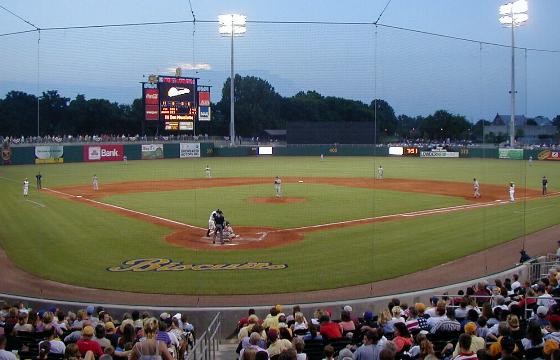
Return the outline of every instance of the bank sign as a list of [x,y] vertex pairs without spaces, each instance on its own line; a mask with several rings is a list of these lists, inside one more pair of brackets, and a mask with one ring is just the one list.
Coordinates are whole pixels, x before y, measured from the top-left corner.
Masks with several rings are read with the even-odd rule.
[[83,157],[85,162],[100,161],[122,161],[124,154],[124,145],[86,145],[83,149]]

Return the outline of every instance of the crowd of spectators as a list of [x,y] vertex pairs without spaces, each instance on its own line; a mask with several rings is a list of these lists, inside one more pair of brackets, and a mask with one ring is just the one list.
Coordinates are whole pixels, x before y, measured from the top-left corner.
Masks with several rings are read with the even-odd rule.
[[21,137],[4,137],[0,136],[0,143],[7,143],[11,145],[28,144],[57,144],[80,143],[108,143],[115,142],[119,143],[157,141],[206,141],[210,139],[208,135],[195,135],[197,136],[183,134],[173,135],[162,135],[150,136],[135,134],[137,135],[128,135],[102,134],[100,135],[53,135]]
[[252,308],[247,315],[238,321],[238,358],[242,360],[266,359],[295,360],[333,359],[346,360],[409,360],[413,359],[426,360],[446,359],[461,360],[494,360],[535,359],[560,360],[560,306],[554,299],[560,295],[560,273],[553,269],[548,276],[533,284],[520,282],[517,275],[503,280],[497,279],[493,285],[483,281],[458,292],[458,294],[431,298],[429,304],[419,303],[407,304],[394,297],[384,309],[375,314],[371,310],[356,315],[348,304],[341,309],[317,309],[311,314],[304,314],[298,305],[294,307],[286,313],[281,305],[270,308],[269,313],[260,319]]
[[89,360],[98,359],[102,360],[123,359],[140,360],[143,356],[156,355],[166,360],[182,360],[194,342],[194,329],[184,314],[178,313],[174,315],[164,312],[156,318],[147,312],[141,313],[137,311],[126,313],[119,319],[114,318],[101,307],[90,306],[75,313],[71,311],[66,312],[55,306],[45,309],[35,310],[27,307],[21,302],[13,306],[5,304],[0,312],[0,360],[15,360],[17,355],[22,359],[85,359]]

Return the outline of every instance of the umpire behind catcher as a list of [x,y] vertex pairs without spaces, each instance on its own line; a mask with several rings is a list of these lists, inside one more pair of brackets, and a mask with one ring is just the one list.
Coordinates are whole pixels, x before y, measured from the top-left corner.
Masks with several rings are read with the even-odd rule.
[[223,238],[223,232],[225,219],[222,211],[218,209],[215,214],[214,217],[215,228],[213,238],[213,243],[214,245],[216,240],[216,236],[219,232],[220,238],[220,242],[223,246],[224,243]]

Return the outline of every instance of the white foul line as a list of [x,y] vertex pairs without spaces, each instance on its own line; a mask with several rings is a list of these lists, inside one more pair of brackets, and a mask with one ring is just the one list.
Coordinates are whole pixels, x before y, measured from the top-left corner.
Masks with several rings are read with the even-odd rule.
[[33,201],[34,200],[25,199],[25,201],[30,202],[39,206],[40,207],[46,207],[46,205]]
[[73,198],[79,198],[83,200],[91,202],[99,205],[116,209],[123,211],[148,217],[171,223],[173,224],[182,226],[199,230],[207,230],[204,228],[198,227],[193,225],[187,224],[173,220],[145,213],[115,205],[97,201],[95,200],[79,196],[80,195],[74,195],[47,188],[45,188],[46,190],[66,196]]

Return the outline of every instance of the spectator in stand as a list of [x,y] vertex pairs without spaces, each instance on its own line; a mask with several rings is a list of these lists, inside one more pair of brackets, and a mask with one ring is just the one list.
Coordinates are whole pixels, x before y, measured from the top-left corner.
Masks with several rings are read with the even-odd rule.
[[241,330],[241,329],[249,324],[249,318],[250,316],[255,314],[255,310],[251,308],[251,309],[248,310],[248,316],[244,317],[240,319],[239,320],[237,324],[237,331]]
[[425,307],[425,314],[427,315],[426,317],[428,318],[436,316],[436,312],[438,301],[439,303],[439,298],[434,296],[430,298],[430,306],[426,309]]
[[113,322],[107,322],[104,324],[105,330],[105,336],[110,342],[112,347],[116,348],[118,344],[118,335],[116,334],[116,330],[115,326]]
[[544,336],[545,341],[546,340],[553,340],[557,342],[558,343],[560,343],[560,321],[556,316],[555,318],[551,318],[550,323],[549,330],[550,328],[549,333]]
[[508,337],[502,337],[504,338],[500,339],[499,343],[501,347],[501,359],[509,358],[512,357],[513,353],[518,351],[517,350],[517,345],[516,347],[515,342],[512,338]]
[[526,337],[521,340],[522,347],[525,350],[536,348],[542,348],[544,345],[544,340],[541,327],[537,321],[531,320],[529,323],[527,328]]
[[420,355],[418,359],[421,360],[438,360],[438,358],[436,357],[433,345],[428,339],[424,340],[420,343]]
[[7,336],[1,335],[0,336],[0,359],[5,360],[17,360],[16,356],[11,352],[5,350],[7,342],[6,337]]
[[277,329],[279,321],[278,320],[278,316],[280,312],[277,307],[271,307],[269,311],[269,313],[265,319],[262,324],[265,329],[266,330],[270,328],[274,328]]
[[513,277],[513,281],[511,285],[512,292],[513,291],[514,291],[518,288],[522,287],[521,283],[519,281],[519,276],[518,274],[514,274]]
[[140,320],[140,315],[139,311],[135,310],[131,313],[131,314],[133,322],[133,326],[135,329],[139,329],[143,327],[143,323],[141,319]]
[[18,323],[14,325],[13,329],[14,333],[20,332],[29,332],[33,331],[33,327],[32,325],[28,323],[28,313],[20,312],[18,316]]
[[374,318],[373,312],[368,310],[364,312],[362,320],[359,324],[358,327],[362,333],[368,331],[374,330],[375,329],[379,326],[377,322]]
[[341,320],[339,323],[340,329],[343,335],[351,334],[350,335],[351,338],[355,329],[355,323],[351,320],[350,313],[346,311],[342,311],[341,316]]
[[166,346],[163,342],[156,340],[156,333],[158,329],[158,320],[154,318],[149,318],[144,320],[144,326],[143,328],[145,337],[144,341],[136,343],[132,349],[129,356],[129,360],[137,360],[149,356],[154,360],[156,355],[160,355],[163,360],[173,360],[173,359]]
[[269,356],[267,352],[265,351],[258,351],[255,356],[255,360],[268,360],[269,358]]
[[486,339],[489,330],[487,326],[487,321],[486,317],[482,316],[480,316],[477,321],[477,327],[478,325],[477,332],[477,336],[482,337],[480,338]]
[[324,356],[324,360],[334,360],[334,348],[330,345],[326,345],[324,348],[323,352]]
[[297,356],[297,360],[307,360],[307,355],[303,352],[305,345],[304,341],[300,338],[296,337],[292,340],[292,345],[295,350],[296,350]]
[[95,328],[95,336],[92,341],[95,341],[100,345],[103,350],[108,347],[111,346],[111,341],[107,338],[106,337],[105,327],[103,324],[99,323]]
[[427,322],[430,329],[430,331],[435,327],[438,322],[445,319],[446,308],[446,304],[444,300],[439,300],[436,306],[435,313],[435,315],[430,317]]
[[[477,353],[480,349],[485,349],[486,345],[485,341],[482,337],[476,336],[477,329],[477,325],[473,322],[468,322],[465,326],[465,334],[469,335],[471,340],[470,345],[468,349],[469,352]],[[458,342],[453,353],[453,357],[458,356],[461,351]]]
[[320,332],[323,338],[329,339],[340,338],[342,335],[339,325],[331,321],[328,315],[324,315],[319,319],[320,325]]
[[429,316],[425,313],[425,309],[426,311],[425,305],[422,303],[415,303],[415,308],[418,313],[418,324],[421,330],[429,330],[429,325],[427,320]]
[[312,324],[308,324],[308,327],[309,333],[304,336],[303,339],[306,343],[311,342],[322,342],[323,338],[321,334],[319,333],[318,333],[316,325]]
[[78,347],[76,343],[71,343],[66,347],[64,355],[64,359],[67,360],[92,360],[96,359],[92,351],[87,351],[83,358]]
[[395,331],[393,341],[396,346],[396,352],[398,353],[402,351],[411,347],[413,342],[410,333],[409,333],[405,324],[401,322],[398,322],[394,324]]
[[258,332],[252,332],[249,338],[248,343],[246,347],[242,347],[239,354],[240,358],[242,358],[245,351],[249,349],[251,349],[256,352],[261,351],[267,351],[261,346],[265,346],[265,343]]
[[458,341],[459,353],[453,357],[453,360],[477,360],[477,354],[471,350],[471,346],[472,340],[470,334],[461,334]]
[[379,313],[378,319],[379,327],[383,328],[384,333],[387,334],[393,334],[394,330],[394,326],[390,323],[392,319],[392,316],[389,310],[386,309]]
[[409,332],[420,330],[418,318],[418,313],[416,309],[416,308],[411,306],[410,308],[409,306],[408,313],[409,315],[405,323],[406,326]]
[[121,337],[119,337],[117,344],[117,348],[115,348],[119,351],[125,351],[126,345],[129,344],[134,344],[136,341],[136,332],[133,325],[132,321],[131,321],[127,323],[121,324]]
[[[45,333],[46,338],[43,342],[49,342],[50,344],[49,352],[55,354],[64,354],[66,346],[65,346],[64,342],[59,339],[56,335],[55,328],[51,325],[47,325],[45,328],[44,335]],[[42,342],[41,343],[40,341],[39,346],[40,346]]]
[[267,336],[269,341],[269,345],[267,349],[269,356],[272,357],[279,354],[285,350],[289,349],[293,346],[290,341],[285,339],[280,339],[278,331],[275,329],[269,329]]
[[94,329],[91,325],[86,325],[82,331],[82,335],[81,339],[77,341],[77,345],[83,357],[87,351],[92,351],[96,357],[103,355],[103,351],[98,343],[92,340],[94,333]]
[[296,312],[294,315],[294,322],[291,326],[292,330],[294,334],[304,334],[306,333],[308,329],[308,325],[306,320],[302,312]]
[[495,316],[491,306],[490,303],[484,303],[482,307],[482,316],[484,316],[487,320],[487,325],[489,329],[498,323],[499,323],[499,320]]
[[363,337],[362,345],[355,350],[354,357],[355,360],[378,360],[382,347],[378,345],[379,338],[377,332],[373,331],[368,331]]
[[449,307],[446,311],[446,315],[442,319],[435,323],[435,325],[430,329],[430,333],[437,334],[443,332],[458,332],[461,330],[461,326],[459,322],[455,318],[455,308]]
[[555,360],[560,359],[560,357],[559,344],[556,342],[552,340],[546,340],[543,349],[544,359],[547,360]]
[[252,328],[259,322],[259,318],[254,314],[253,314],[248,317],[248,324],[239,331],[238,335],[238,339],[240,342],[243,338],[248,337],[250,333]]
[[521,341],[522,337],[523,337],[523,333],[520,327],[519,317],[518,319],[517,315],[511,314],[507,316],[507,322],[510,329],[510,336],[517,342]]
[[544,306],[548,308],[554,304],[556,304],[556,302],[552,297],[546,290],[545,286],[541,285],[538,285],[536,292],[537,297],[538,295],[537,304],[539,306]]
[[487,283],[486,281],[482,281],[478,283],[477,283],[476,287],[475,296],[479,305],[484,303],[488,301],[490,301],[490,292],[487,288]]

